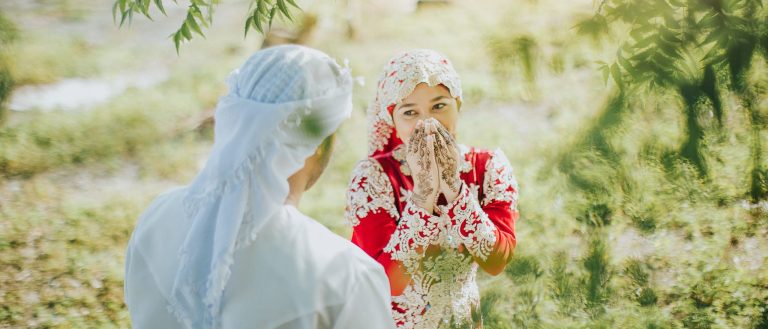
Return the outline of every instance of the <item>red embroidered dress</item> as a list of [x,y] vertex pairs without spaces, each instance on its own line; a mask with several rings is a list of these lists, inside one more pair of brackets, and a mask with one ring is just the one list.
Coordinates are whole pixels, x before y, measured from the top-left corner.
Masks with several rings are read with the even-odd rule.
[[[377,100],[369,113],[373,129],[369,158],[358,163],[349,186],[346,217],[353,226],[352,241],[384,266],[393,288],[392,305],[393,316],[398,328],[443,328],[478,323],[479,291],[475,280],[478,266],[490,274],[500,274],[511,257],[516,243],[514,225],[518,216],[517,205],[518,188],[507,159],[501,150],[491,151],[461,146],[460,178],[463,182],[459,196],[449,205],[442,196],[435,214],[430,214],[410,201],[413,182],[405,161],[404,150],[396,136],[391,120],[377,114],[408,95],[410,91],[395,101],[387,100],[387,94],[403,94],[402,90],[391,88],[391,77],[399,85],[398,72],[406,72],[406,85],[412,85],[411,90],[420,82],[446,85],[455,97],[460,97],[460,90],[455,72],[445,58],[435,52],[422,50],[401,55],[391,62],[379,87]],[[406,70],[388,73],[392,65]]]

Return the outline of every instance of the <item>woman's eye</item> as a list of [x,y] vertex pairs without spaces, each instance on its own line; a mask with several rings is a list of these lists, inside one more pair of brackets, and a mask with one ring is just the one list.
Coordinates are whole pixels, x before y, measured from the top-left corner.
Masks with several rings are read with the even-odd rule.
[[433,107],[434,110],[439,110],[443,109],[446,105],[445,103],[437,103],[439,104],[435,104]]
[[412,116],[416,115],[416,111],[412,110],[408,110],[402,113],[406,116]]

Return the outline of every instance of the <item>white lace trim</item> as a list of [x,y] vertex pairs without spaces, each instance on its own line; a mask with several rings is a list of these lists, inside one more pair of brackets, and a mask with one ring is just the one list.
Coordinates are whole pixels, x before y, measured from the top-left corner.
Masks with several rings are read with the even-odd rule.
[[458,145],[460,157],[459,170],[460,173],[468,173],[472,171],[474,169],[472,164],[467,158],[471,150],[470,148],[463,144]]
[[[393,316],[399,328],[440,328],[463,324],[471,323],[471,309],[479,303],[479,294],[475,280],[477,265],[471,255],[477,255],[485,259],[495,243],[494,225],[483,212],[468,186],[464,184],[459,196],[451,205],[443,206],[443,216],[434,216],[407,201],[397,229],[383,251],[390,253],[393,260],[401,261],[413,279],[401,296],[393,296],[393,301],[398,308],[403,309],[403,313],[393,311]],[[426,256],[426,250],[429,245],[438,245],[442,250],[438,256]],[[459,243],[464,244],[470,252],[470,256],[458,250]]]
[[483,260],[486,260],[496,242],[495,226],[488,216],[482,209],[476,198],[472,197],[469,187],[463,185],[460,195],[457,199],[455,205],[447,209],[452,218],[452,225],[449,226],[450,230],[446,233],[448,242],[455,247],[462,243],[468,249],[471,254]]
[[382,113],[377,112],[378,107],[378,102],[374,102],[368,109],[368,129],[369,133],[368,148],[368,152],[369,156],[376,152],[384,149],[389,141],[390,137],[394,131],[394,126],[391,118],[386,110],[384,112],[385,116],[382,116]]
[[471,256],[460,253],[456,250],[446,250],[438,256],[424,259],[421,263],[421,269],[411,274],[412,280],[401,295],[392,297],[392,301],[396,307],[404,311],[393,310],[393,318],[399,329],[426,329],[449,328],[452,324],[459,327],[472,322],[471,312],[480,302],[479,292],[476,282],[477,265]]
[[418,260],[422,258],[427,246],[437,243],[448,222],[444,218],[433,216],[414,204],[408,199],[397,228],[384,249],[384,252],[390,253],[393,260],[402,261],[408,271],[418,269]]
[[367,159],[359,162],[353,171],[353,175],[349,187],[347,197],[347,207],[345,211],[345,217],[352,226],[357,226],[361,220],[371,213],[377,213],[382,210],[386,212],[391,216],[395,218],[399,217],[395,204],[394,192],[391,183],[378,162],[373,159]]
[[513,174],[513,170],[503,151],[496,149],[486,164],[486,172],[484,177],[483,188],[485,197],[482,201],[482,205],[484,206],[496,201],[506,202],[510,202],[512,210],[517,210],[518,188],[518,184]]
[[477,266],[472,257],[454,250],[450,250],[436,257],[427,259],[423,262],[425,278],[419,282],[428,287],[427,299],[430,306],[423,315],[422,321],[417,328],[440,328],[463,327],[467,324],[472,322],[471,313],[473,306],[479,305],[479,293],[476,281]]
[[421,277],[417,275],[412,275],[412,280],[411,284],[407,286],[402,294],[397,296],[392,296],[392,302],[399,308],[405,310],[402,313],[396,310],[392,310],[393,319],[400,329],[413,329],[420,321],[422,317],[422,313],[428,304],[427,298],[428,292],[424,290]]

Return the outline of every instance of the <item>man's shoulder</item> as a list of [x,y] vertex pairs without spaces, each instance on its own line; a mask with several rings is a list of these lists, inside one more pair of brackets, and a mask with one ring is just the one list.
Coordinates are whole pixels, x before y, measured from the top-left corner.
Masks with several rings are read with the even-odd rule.
[[302,214],[307,223],[307,250],[310,251],[313,258],[318,261],[317,266],[323,267],[325,271],[335,272],[334,276],[339,276],[356,277],[360,275],[366,275],[373,272],[383,272],[381,265],[374,260],[358,247],[346,239],[333,232],[312,218]]
[[169,190],[158,195],[149,205],[140,216],[137,222],[137,229],[142,226],[145,226],[150,223],[157,220],[157,218],[162,217],[164,212],[167,212],[176,206],[181,204],[186,188],[184,187],[178,187]]
[[173,248],[170,244],[176,240],[173,236],[180,233],[182,227],[186,227],[179,224],[184,220],[182,203],[186,188],[180,187],[166,191],[157,196],[144,211],[140,216],[137,221],[129,243],[129,248],[138,247],[144,251],[150,252],[157,248]]

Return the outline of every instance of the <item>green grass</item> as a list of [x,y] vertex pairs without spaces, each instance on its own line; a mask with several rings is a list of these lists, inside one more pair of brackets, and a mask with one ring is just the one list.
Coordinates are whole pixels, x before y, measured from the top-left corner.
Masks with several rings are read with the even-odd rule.
[[[340,58],[348,58],[355,74],[366,77],[366,85],[356,87],[354,116],[342,126],[330,167],[300,204],[303,211],[346,238],[352,230],[343,220],[344,194],[354,164],[366,155],[364,111],[383,63],[396,52],[416,47],[435,48],[449,55],[464,80],[465,101],[459,124],[459,140],[466,144],[504,150],[514,167],[521,189],[517,254],[500,277],[480,276],[486,328],[765,328],[768,324],[768,239],[767,209],[746,204],[749,139],[745,115],[730,95],[725,95],[727,129],[706,133],[706,158],[712,173],[708,179],[699,179],[694,169],[673,155],[684,138],[680,102],[671,95],[647,95],[626,99],[628,106],[619,116],[612,106],[612,86],[606,86],[594,62],[612,58],[611,39],[597,44],[569,29],[591,12],[590,4],[543,0],[516,3],[492,1],[482,6],[461,3],[407,15],[380,15],[361,8],[356,17],[360,23],[356,39],[345,40],[343,24],[328,24],[316,33],[311,44]],[[87,112],[11,113],[0,132],[0,327],[128,327],[128,314],[122,302],[123,250],[139,214],[153,197],[165,189],[190,182],[210,146],[211,131],[194,129],[224,91],[223,78],[259,46],[252,36],[244,40],[237,15],[230,19],[218,18],[209,37],[182,46],[180,58],[175,57],[172,42],[157,35],[141,36],[152,47],[144,52],[136,33],[118,34],[116,39],[84,47],[77,37],[39,34],[22,30],[13,52],[14,78],[25,83],[51,82],[61,78],[119,73],[138,68],[162,55],[171,73],[169,80],[149,90],[131,90]],[[507,49],[494,46],[496,41],[525,40],[533,57],[519,56],[519,46]],[[750,74],[755,85],[764,87],[768,72],[761,57]],[[332,13],[335,7],[329,4],[309,10]],[[342,12],[330,16],[341,22]]]

